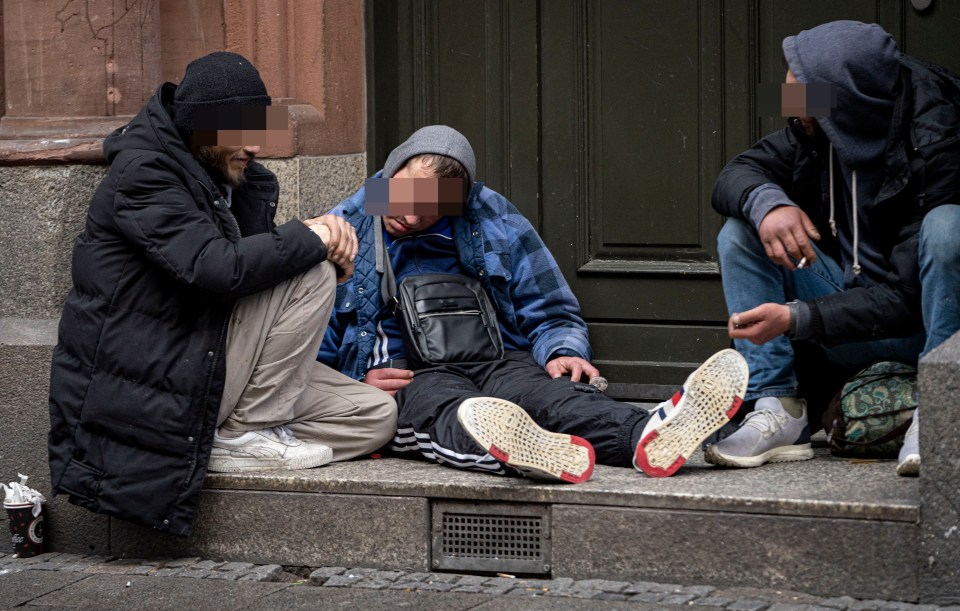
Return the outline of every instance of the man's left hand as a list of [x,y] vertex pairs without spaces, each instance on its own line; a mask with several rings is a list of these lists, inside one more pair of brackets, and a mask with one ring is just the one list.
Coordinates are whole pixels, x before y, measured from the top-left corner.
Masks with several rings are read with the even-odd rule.
[[583,358],[568,356],[561,356],[551,360],[547,363],[545,368],[548,374],[554,379],[568,374],[573,382],[579,382],[584,375],[589,379],[599,376],[599,370]]
[[787,332],[790,327],[790,313],[788,305],[772,303],[766,303],[745,312],[732,314],[728,322],[728,334],[731,339],[744,339],[759,345],[764,343]]

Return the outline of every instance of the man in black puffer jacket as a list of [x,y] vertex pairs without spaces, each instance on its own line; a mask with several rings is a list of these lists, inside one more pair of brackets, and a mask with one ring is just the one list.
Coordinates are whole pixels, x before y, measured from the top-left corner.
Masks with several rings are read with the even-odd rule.
[[[755,409],[733,435],[707,448],[706,459],[713,463],[749,468],[767,463],[812,458],[806,403],[797,397],[795,342],[813,342],[822,348],[821,372],[840,369],[851,373],[878,359],[912,363],[960,330],[960,80],[946,70],[900,53],[890,35],[877,25],[842,20],[819,26],[782,41],[787,70],[785,104],[792,90],[809,111],[726,164],[712,192],[714,209],[729,217],[718,239],[724,291],[730,316],[728,333],[748,362],[751,376],[746,401],[755,400]],[[915,476],[921,464],[916,416],[901,451],[898,474]]]
[[307,468],[372,452],[393,436],[397,408],[388,394],[346,377],[314,360],[335,298],[336,271],[350,275],[358,244],[353,229],[342,218],[330,215],[274,225],[279,188],[276,176],[254,160],[277,116],[257,69],[238,54],[218,52],[191,62],[179,87],[166,82],[131,122],[105,139],[104,152],[112,167],[92,198],[84,231],[76,240],[73,257],[73,286],[63,310],[51,372],[49,448],[53,493],[66,493],[77,505],[178,535],[190,534],[206,470],[231,471]]

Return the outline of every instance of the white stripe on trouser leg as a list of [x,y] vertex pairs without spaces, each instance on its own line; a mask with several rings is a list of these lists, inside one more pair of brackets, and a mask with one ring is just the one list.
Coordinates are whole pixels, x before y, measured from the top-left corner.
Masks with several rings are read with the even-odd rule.
[[459,453],[439,445],[430,438],[429,434],[423,433],[418,433],[408,426],[398,430],[389,448],[393,451],[400,453],[417,451],[428,460],[442,464],[447,464],[459,468],[480,470],[486,472],[505,473],[501,462],[493,457],[488,453],[482,455]]

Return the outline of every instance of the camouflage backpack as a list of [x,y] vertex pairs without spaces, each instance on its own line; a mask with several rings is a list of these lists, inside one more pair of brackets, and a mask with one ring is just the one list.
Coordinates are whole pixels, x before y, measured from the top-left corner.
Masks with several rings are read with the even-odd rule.
[[841,390],[831,402],[822,420],[832,453],[841,456],[870,457],[896,457],[918,402],[917,372],[915,368],[901,363],[882,361],[871,365],[846,382]]

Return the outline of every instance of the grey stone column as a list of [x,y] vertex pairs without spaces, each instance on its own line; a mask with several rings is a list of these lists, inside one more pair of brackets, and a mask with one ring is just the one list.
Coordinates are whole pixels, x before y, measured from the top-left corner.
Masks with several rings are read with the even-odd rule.
[[919,572],[920,602],[944,605],[960,604],[960,455],[957,450],[960,446],[960,333],[956,333],[952,338],[930,353],[921,361],[919,371],[922,412],[920,435],[922,462],[920,487],[921,497],[921,548]]

